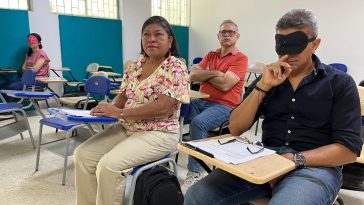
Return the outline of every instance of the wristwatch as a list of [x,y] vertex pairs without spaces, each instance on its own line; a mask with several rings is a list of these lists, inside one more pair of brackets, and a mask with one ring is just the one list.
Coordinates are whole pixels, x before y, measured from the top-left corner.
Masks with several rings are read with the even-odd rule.
[[293,161],[296,165],[296,168],[303,168],[305,166],[306,158],[301,153],[297,152],[298,153],[293,153]]

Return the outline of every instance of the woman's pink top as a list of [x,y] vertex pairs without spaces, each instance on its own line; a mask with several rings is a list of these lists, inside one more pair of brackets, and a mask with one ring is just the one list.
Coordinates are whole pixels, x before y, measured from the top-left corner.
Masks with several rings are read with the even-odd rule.
[[31,56],[26,56],[26,64],[27,68],[30,67],[34,67],[34,64],[35,66],[37,60],[41,58],[44,58],[45,60],[44,64],[41,67],[36,74],[37,77],[49,77],[49,64],[50,60],[47,55],[43,50],[39,49],[31,54]]

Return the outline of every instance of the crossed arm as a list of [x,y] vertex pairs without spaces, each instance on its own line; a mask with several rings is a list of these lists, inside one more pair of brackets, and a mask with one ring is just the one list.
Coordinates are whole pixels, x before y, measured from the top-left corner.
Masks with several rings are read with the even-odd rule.
[[230,71],[228,71],[225,73],[222,72],[217,70],[203,70],[198,67],[199,66],[194,66],[191,71],[190,76],[191,81],[203,82],[208,81],[212,86],[221,91],[226,92],[230,90],[235,84],[239,82],[240,78],[234,73]]
[[22,70],[24,71],[28,68],[31,68],[35,70],[35,72],[39,72],[38,71],[42,66],[44,64],[45,60],[44,58],[39,58],[36,62],[33,67],[28,67],[26,64],[26,59],[24,62],[22,66]]

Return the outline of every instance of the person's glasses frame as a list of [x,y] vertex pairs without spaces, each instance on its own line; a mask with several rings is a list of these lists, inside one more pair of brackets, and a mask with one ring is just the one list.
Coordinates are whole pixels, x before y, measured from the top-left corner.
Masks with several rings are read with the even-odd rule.
[[251,149],[250,145],[245,148],[252,154],[256,154],[262,152],[264,150],[264,146],[262,142],[258,141],[251,141],[246,138],[242,140],[242,139],[235,138],[224,142],[219,139],[217,140],[220,145],[223,145],[237,141],[238,142],[246,144],[251,145],[255,148],[253,149]]
[[232,30],[221,30],[220,29],[219,34],[223,36],[227,35],[228,36],[232,36],[238,33],[236,32],[238,31]]

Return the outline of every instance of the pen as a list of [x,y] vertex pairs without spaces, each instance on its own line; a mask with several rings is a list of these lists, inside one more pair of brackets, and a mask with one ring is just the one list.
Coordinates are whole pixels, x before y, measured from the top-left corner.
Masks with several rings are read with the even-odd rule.
[[187,143],[183,143],[184,146],[198,152],[200,152],[200,153],[212,158],[214,158],[214,155],[211,153],[197,147]]

